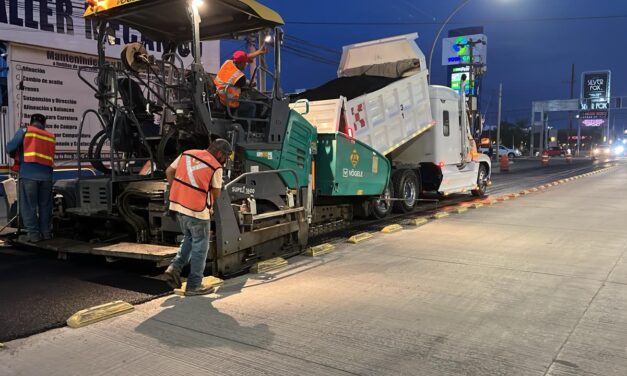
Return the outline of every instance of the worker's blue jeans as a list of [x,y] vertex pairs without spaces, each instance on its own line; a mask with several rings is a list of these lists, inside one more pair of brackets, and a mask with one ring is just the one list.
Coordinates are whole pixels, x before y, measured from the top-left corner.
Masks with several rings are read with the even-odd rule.
[[187,264],[190,263],[190,272],[187,281],[187,289],[193,289],[201,286],[205,268],[209,245],[210,229],[210,220],[203,220],[177,213],[177,220],[183,233],[184,237],[179,250],[172,263],[172,266],[179,271]]
[[19,178],[19,194],[18,201],[20,215],[23,223],[28,235],[31,240],[38,239],[42,236],[49,239],[51,230],[50,224],[52,213],[52,190],[53,182],[50,180],[35,180],[24,178]]

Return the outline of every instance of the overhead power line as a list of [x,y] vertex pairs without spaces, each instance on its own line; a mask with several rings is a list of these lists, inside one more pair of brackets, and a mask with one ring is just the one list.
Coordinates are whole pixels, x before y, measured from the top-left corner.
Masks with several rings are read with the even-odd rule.
[[328,53],[339,56],[341,54],[338,50],[329,48],[330,47],[323,46],[301,38],[286,34],[285,39],[294,43],[300,44],[314,48],[325,52]]
[[335,66],[339,66],[339,61],[328,59],[319,55],[304,50],[300,48],[291,46],[285,43],[282,47],[283,51],[288,53],[294,55],[316,62],[329,65]]
[[[599,16],[583,16],[561,17],[530,18],[510,19],[495,19],[473,20],[461,20],[448,22],[450,24],[460,24],[475,23],[479,24],[500,23],[514,23],[537,22],[575,21],[594,20],[625,19],[627,15],[603,15]],[[312,21],[295,20],[285,22],[292,25],[317,25],[340,26],[381,26],[404,25],[441,25],[443,21],[374,21],[370,22],[364,21]]]

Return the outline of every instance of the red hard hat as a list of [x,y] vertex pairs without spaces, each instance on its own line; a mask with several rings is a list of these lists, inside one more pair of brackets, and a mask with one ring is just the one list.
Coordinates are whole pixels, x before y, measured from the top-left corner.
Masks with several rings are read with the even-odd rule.
[[237,51],[235,51],[232,56],[232,60],[236,63],[247,63],[251,62],[251,59],[249,59],[248,55],[246,52],[239,50]]

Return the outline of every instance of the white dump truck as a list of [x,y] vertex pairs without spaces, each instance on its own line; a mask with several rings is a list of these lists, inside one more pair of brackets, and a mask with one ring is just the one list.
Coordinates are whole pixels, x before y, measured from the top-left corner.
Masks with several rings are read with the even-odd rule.
[[[301,112],[317,129],[318,133],[342,132],[369,145],[389,158],[393,167],[390,184],[382,199],[372,210],[373,216],[380,217],[387,215],[392,208],[405,213],[413,209],[421,193],[430,191],[445,195],[463,192],[470,192],[477,196],[485,195],[490,180],[491,168],[490,159],[477,151],[470,132],[465,96],[447,87],[428,84],[428,75],[424,55],[416,43],[417,33],[409,34],[344,46],[337,78],[317,88],[300,93],[297,102],[291,105]],[[388,196],[396,199],[387,200]]]

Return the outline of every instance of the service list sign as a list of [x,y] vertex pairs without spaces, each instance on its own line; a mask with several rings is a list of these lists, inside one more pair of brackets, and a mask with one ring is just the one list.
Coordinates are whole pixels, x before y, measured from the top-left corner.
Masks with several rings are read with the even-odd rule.
[[[43,113],[48,119],[46,129],[56,135],[56,153],[55,160],[59,166],[63,161],[77,160],[77,155],[79,127],[84,110],[97,109],[98,103],[93,92],[78,76],[78,68],[82,66],[93,66],[97,61],[95,56],[67,52],[59,50],[36,48],[12,44],[10,52],[10,91],[12,107],[10,124],[27,124],[32,113]],[[81,145],[81,154],[85,154],[93,135],[102,129],[94,114],[87,116],[82,132]],[[85,77],[90,83],[95,81],[96,72],[83,72]]]

